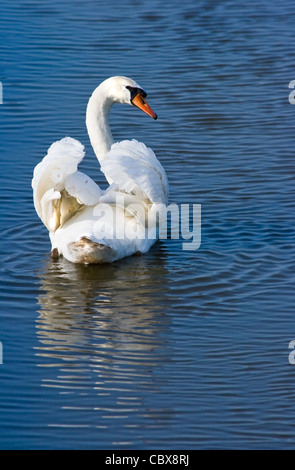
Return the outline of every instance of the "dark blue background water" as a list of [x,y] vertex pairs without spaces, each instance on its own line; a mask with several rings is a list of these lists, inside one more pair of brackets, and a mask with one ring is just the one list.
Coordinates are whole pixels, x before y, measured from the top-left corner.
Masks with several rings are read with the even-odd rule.
[[[0,336],[4,349],[4,363],[0,368],[0,448],[194,449],[203,448],[294,448],[295,400],[295,366],[288,364],[289,342],[295,339],[294,150],[294,107],[288,102],[290,80],[294,80],[294,0],[246,2],[240,0],[164,2],[159,0],[93,1],[0,1],[0,76],[4,92],[4,104],[0,106],[1,209],[0,252],[0,295],[1,307]],[[82,169],[101,184],[105,184],[89,143],[84,121],[87,101],[93,89],[107,77],[120,74],[132,77],[149,92],[150,103],[160,116],[156,123],[130,107],[117,106],[110,117],[116,139],[138,138],[154,149],[166,170],[170,181],[172,203],[202,203],[202,247],[196,252],[183,252],[181,241],[163,241],[143,258],[133,258],[105,267],[85,267],[50,261],[48,235],[34,212],[30,182],[34,166],[42,159],[51,143],[67,135],[81,140],[88,150]]]

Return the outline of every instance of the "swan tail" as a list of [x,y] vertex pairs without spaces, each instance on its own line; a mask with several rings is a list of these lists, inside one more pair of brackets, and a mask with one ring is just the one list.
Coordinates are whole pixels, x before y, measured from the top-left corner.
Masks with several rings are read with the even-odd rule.
[[82,264],[102,264],[111,262],[113,257],[113,250],[108,245],[101,243],[96,242],[86,237],[82,237],[79,241],[73,242],[68,246],[68,248],[71,257],[75,263]]

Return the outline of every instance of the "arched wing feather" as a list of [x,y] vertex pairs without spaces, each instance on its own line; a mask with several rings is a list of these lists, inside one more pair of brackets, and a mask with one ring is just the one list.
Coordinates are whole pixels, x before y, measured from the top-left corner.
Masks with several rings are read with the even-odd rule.
[[122,191],[135,194],[140,192],[153,203],[160,203],[167,204],[169,191],[167,178],[164,169],[152,150],[136,140],[124,141],[113,145],[100,166],[108,181],[112,183]]
[[74,139],[67,137],[53,144],[48,151],[47,155],[39,165],[35,169],[32,184],[34,192],[34,203],[38,215],[50,232],[54,232],[68,220],[84,205],[94,205],[98,202],[102,192],[98,186],[87,176],[77,171],[78,166],[85,156],[84,148],[81,143]]

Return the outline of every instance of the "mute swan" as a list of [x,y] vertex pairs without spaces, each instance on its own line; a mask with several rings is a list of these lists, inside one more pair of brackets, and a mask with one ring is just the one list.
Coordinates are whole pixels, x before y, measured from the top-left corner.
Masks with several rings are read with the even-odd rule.
[[109,127],[108,116],[113,103],[134,105],[156,120],[156,115],[146,102],[147,95],[136,82],[126,77],[111,77],[100,84],[93,93],[88,104],[86,116],[86,123],[90,140],[103,172],[110,186],[104,191],[90,178],[77,170],[78,165],[83,159],[85,154],[83,145],[75,139],[67,137],[53,144],[49,149],[47,155],[35,169],[32,184],[34,195],[34,203],[37,214],[49,231],[52,245],[52,258],[63,256],[72,263],[90,264],[108,263],[136,253],[146,253],[156,241],[157,237],[156,217],[147,231],[147,217],[151,214],[156,214],[160,206],[167,205],[168,199],[168,182],[164,169],[151,149],[135,140],[119,142],[115,144]]

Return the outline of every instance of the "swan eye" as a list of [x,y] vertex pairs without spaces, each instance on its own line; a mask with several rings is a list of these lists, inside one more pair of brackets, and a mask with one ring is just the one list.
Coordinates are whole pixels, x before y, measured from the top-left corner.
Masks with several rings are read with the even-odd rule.
[[141,95],[142,98],[146,98],[147,97],[147,93],[143,90],[139,88],[135,87],[127,86],[125,87],[130,91],[131,97],[131,103],[138,94]]

